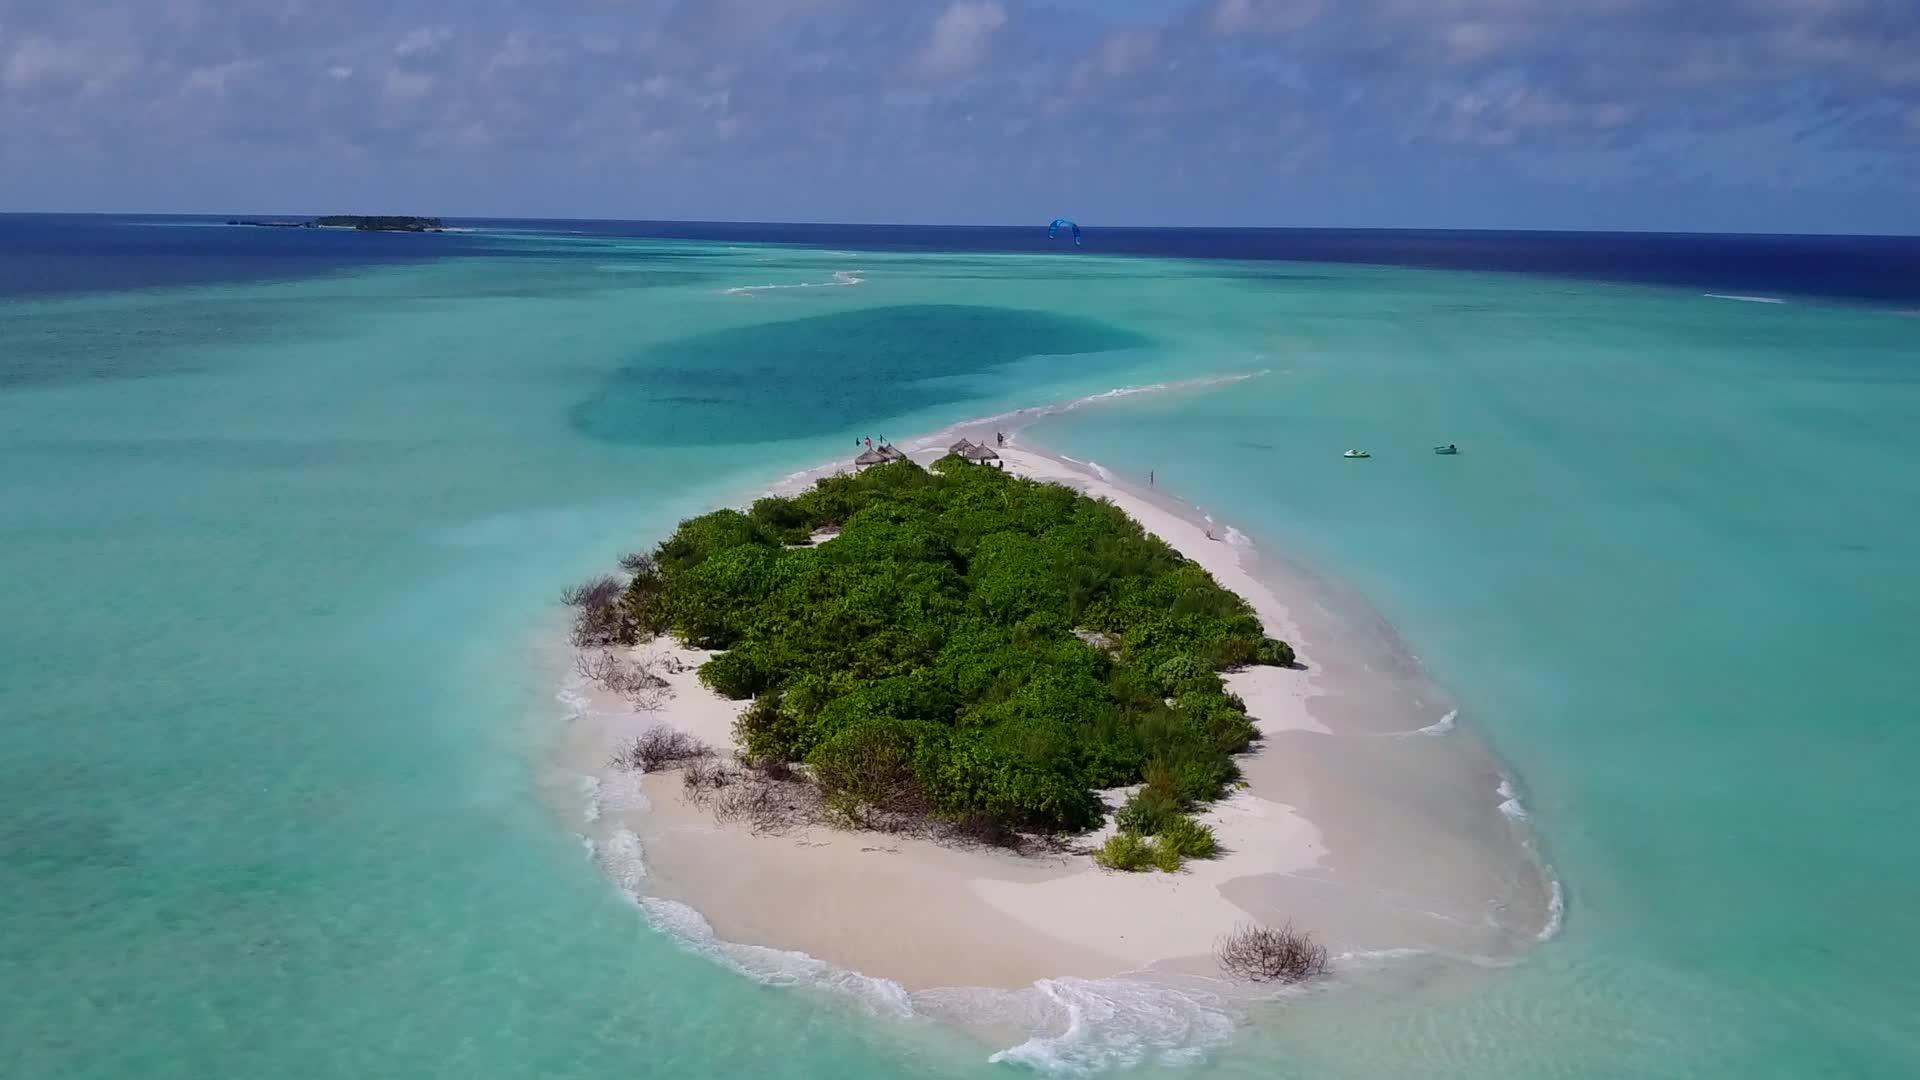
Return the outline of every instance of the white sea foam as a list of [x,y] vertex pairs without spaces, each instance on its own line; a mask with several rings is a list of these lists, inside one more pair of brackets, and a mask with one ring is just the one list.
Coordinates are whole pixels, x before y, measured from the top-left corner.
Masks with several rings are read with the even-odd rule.
[[1065,1030],[1058,1034],[1038,1035],[991,1055],[990,1062],[1018,1064],[1044,1072],[1082,1074],[1135,1066],[1151,1060],[1170,1065],[1193,1064],[1231,1035],[1234,1021],[1217,995],[1176,989],[1124,978],[1098,980],[1061,978],[1038,981],[1029,993],[1037,994],[1055,1014],[1064,1016]]
[[599,795],[601,782],[598,777],[589,775],[581,777],[581,786],[584,796],[583,819],[589,824],[598,820],[601,815],[601,803]]
[[914,1016],[913,1004],[905,988],[891,980],[875,978],[843,969],[802,952],[726,942],[718,939],[704,917],[692,907],[677,901],[634,895],[651,926],[695,952],[715,960],[765,985],[784,987],[795,986],[817,988],[847,995],[875,1015],[904,1019]]
[[592,711],[591,700],[577,688],[569,686],[556,691],[556,699],[567,708],[570,718],[578,719],[590,715]]
[[1529,819],[1528,812],[1520,801],[1511,779],[1502,779],[1495,792],[1503,799],[1498,808],[1501,813],[1514,820],[1524,822]]
[[[603,864],[653,928],[684,947],[767,986],[822,990],[846,996],[874,1016],[902,1020],[927,1015],[962,1024],[1004,1022],[1035,1033],[1024,1041],[990,1055],[990,1062],[1018,1064],[1049,1073],[1083,1074],[1133,1066],[1153,1059],[1165,1064],[1193,1064],[1231,1035],[1234,1023],[1225,998],[1205,989],[1173,987],[1125,977],[1102,979],[1067,978],[1042,980],[1025,989],[946,988],[910,993],[898,983],[842,968],[803,952],[723,941],[698,911],[682,902],[644,895],[638,887],[645,874],[636,839],[622,829],[609,842]],[[614,866],[627,868],[624,880]]]
[[1226,526],[1225,537],[1227,543],[1240,547],[1253,547],[1252,541],[1246,534],[1231,526]]
[[1561,884],[1557,877],[1552,877],[1550,868],[1548,869],[1550,890],[1547,922],[1535,938],[1543,942],[1551,939],[1557,935],[1561,928],[1564,916],[1564,897]]
[[1114,478],[1112,473],[1103,466],[1096,462],[1089,461],[1085,464],[1103,481],[1111,482]]
[[631,896],[638,899],[640,884],[646,876],[643,847],[638,836],[629,829],[619,828],[608,837],[600,858],[601,866],[611,881]]
[[1771,304],[1786,304],[1785,300],[1771,297],[1747,295],[1705,293],[1703,297],[1752,303]]
[[1415,734],[1438,736],[1446,735],[1454,730],[1459,710],[1454,709],[1449,711],[1436,722],[1418,729]]
[[830,281],[756,285],[731,287],[722,291],[729,295],[752,295],[760,292],[785,289],[797,289],[856,286],[864,283],[865,279],[860,271],[834,271]]
[[1378,963],[1382,964],[1397,960],[1426,955],[1425,950],[1401,947],[1369,950],[1353,950],[1341,953],[1332,958],[1336,963],[1353,966]]

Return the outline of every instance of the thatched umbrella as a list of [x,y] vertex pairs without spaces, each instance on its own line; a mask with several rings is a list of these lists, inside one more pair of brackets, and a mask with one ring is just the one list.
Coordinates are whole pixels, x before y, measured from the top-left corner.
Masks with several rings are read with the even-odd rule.
[[862,469],[876,465],[883,464],[891,460],[888,456],[879,450],[869,449],[860,454],[856,459],[854,463],[857,469]]
[[985,463],[998,460],[999,456],[994,450],[983,445],[975,445],[959,453],[968,460],[978,463]]
[[969,451],[975,447],[975,444],[964,438],[948,447],[948,453],[965,457]]
[[904,460],[907,455],[890,445],[883,444],[877,448],[876,452],[880,454],[887,460]]

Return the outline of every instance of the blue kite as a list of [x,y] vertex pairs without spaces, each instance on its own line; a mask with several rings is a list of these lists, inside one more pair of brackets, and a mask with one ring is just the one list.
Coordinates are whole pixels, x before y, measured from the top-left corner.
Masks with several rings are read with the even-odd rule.
[[1050,240],[1057,238],[1062,227],[1070,229],[1075,245],[1081,247],[1081,229],[1073,220],[1062,218],[1056,218],[1050,224],[1047,235]]

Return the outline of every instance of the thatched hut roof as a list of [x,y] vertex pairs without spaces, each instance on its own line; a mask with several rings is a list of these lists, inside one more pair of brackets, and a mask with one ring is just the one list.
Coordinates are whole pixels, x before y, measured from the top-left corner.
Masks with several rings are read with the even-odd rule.
[[969,460],[977,462],[985,462],[999,459],[999,455],[992,449],[982,445],[975,445],[964,451],[958,451],[961,455]]
[[859,468],[863,468],[886,463],[890,458],[879,450],[869,449],[860,454],[855,460],[854,464]]
[[908,456],[891,445],[883,444],[874,451],[878,453],[888,460],[903,460]]
[[967,439],[963,438],[948,448],[948,452],[952,454],[964,456],[967,452],[975,447],[975,444]]

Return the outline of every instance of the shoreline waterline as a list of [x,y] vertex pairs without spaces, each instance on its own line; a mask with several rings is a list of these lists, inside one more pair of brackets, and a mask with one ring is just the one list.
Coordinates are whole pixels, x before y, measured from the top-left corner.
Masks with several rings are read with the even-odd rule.
[[[1219,978],[1210,942],[1240,922],[1293,923],[1327,941],[1340,968],[1412,956],[1452,958],[1476,966],[1511,964],[1558,929],[1562,899],[1524,818],[1506,809],[1515,782],[1489,751],[1458,726],[1459,709],[1423,679],[1417,664],[1392,636],[1362,643],[1387,655],[1343,657],[1325,594],[1243,534],[1164,491],[1123,484],[1100,466],[1028,447],[1020,433],[1046,416],[1117,396],[1213,386],[1264,372],[1112,391],[957,424],[898,444],[924,463],[962,434],[992,445],[997,426],[1008,471],[1108,498],[1253,604],[1268,632],[1295,643],[1303,670],[1253,669],[1228,676],[1263,731],[1263,743],[1242,760],[1249,786],[1206,813],[1230,853],[1175,875],[1124,875],[1097,870],[1084,854],[1035,857],[944,847],[926,840],[816,828],[762,837],[686,801],[673,774],[643,776],[605,765],[616,745],[650,727],[673,726],[727,749],[740,704],[713,696],[692,675],[701,655],[682,649],[669,703],[649,714],[578,680],[564,690],[573,717],[555,762],[576,777],[575,828],[607,877],[630,895],[653,927],[763,983],[812,985],[848,993],[874,1016],[930,1016],[956,1023],[1021,1061],[1086,1051],[1099,1057],[1198,1052],[1226,1038],[1254,995]],[[1148,1047],[1114,1050],[1118,1030],[1139,1020],[1113,1001],[1133,1000],[1135,1010],[1186,1017]],[[793,491],[846,466],[824,466],[787,475],[774,490]],[[1105,1020],[1091,1031],[1075,995],[1093,995]]]

